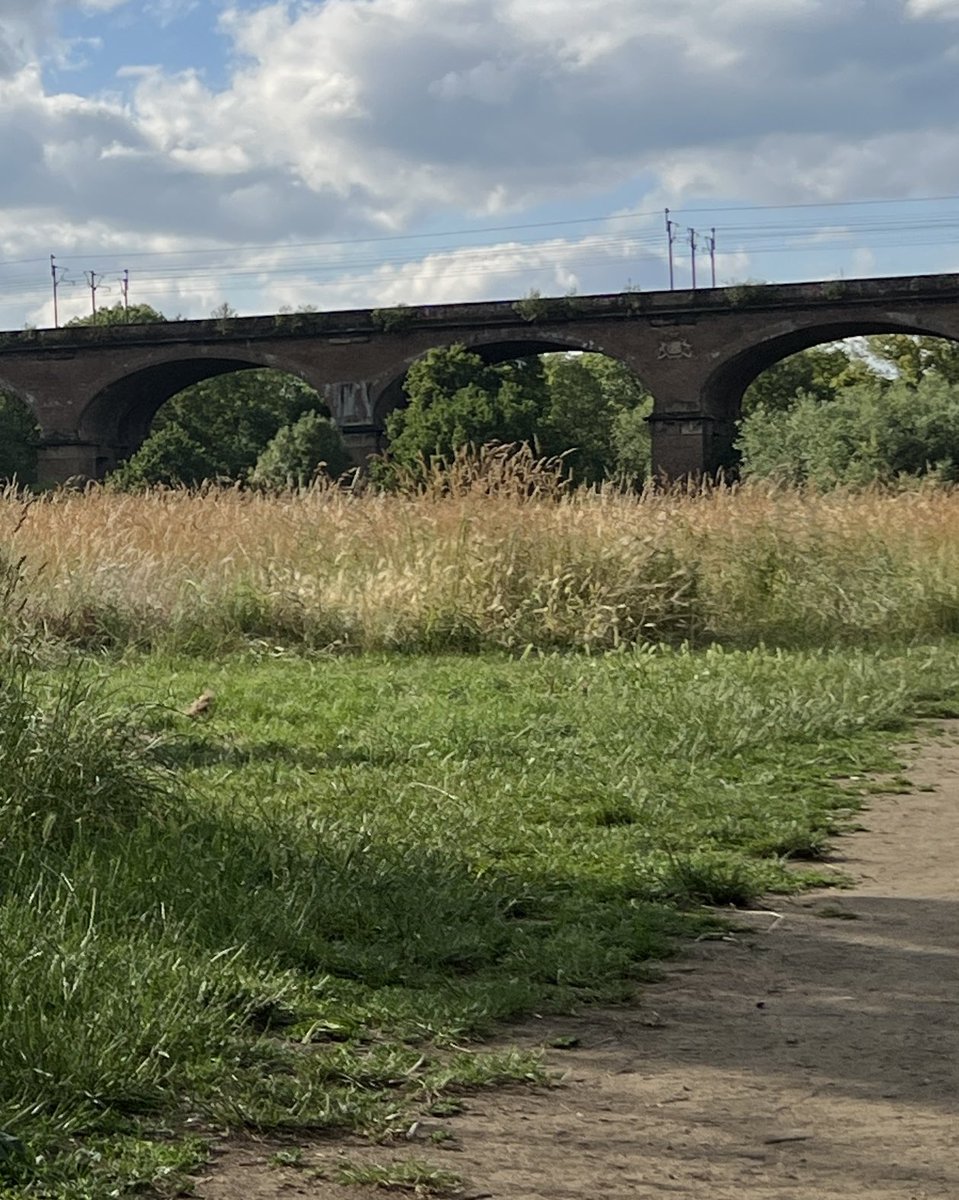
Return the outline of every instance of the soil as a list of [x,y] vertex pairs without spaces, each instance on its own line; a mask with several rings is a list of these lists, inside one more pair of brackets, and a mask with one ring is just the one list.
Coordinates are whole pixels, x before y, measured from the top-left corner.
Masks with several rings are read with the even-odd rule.
[[[775,899],[763,911],[733,915],[733,931],[718,940],[700,941],[665,969],[663,982],[644,988],[638,1006],[530,1022],[501,1037],[502,1046],[542,1047],[559,1086],[529,1090],[501,1090],[468,1098],[466,1111],[450,1119],[427,1118],[401,1147],[374,1146],[348,1139],[302,1143],[302,1166],[287,1169],[270,1163],[277,1145],[253,1141],[221,1143],[196,1193],[203,1200],[383,1200],[390,1192],[332,1183],[339,1163],[421,1158],[464,1177],[462,1200],[657,1200],[668,1196],[712,1200],[959,1200],[959,725],[958,721],[936,723],[922,745],[908,748],[913,794],[872,797],[860,831],[838,841],[835,865],[858,881],[852,890],[809,892],[791,900]],[[431,1140],[438,1130],[453,1135],[449,1142]],[[549,1048],[565,1038],[569,1049]]]

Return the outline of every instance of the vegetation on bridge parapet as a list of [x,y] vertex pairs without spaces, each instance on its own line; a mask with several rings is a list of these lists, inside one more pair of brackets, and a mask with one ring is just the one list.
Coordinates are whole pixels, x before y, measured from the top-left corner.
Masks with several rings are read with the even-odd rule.
[[324,330],[328,324],[327,315],[309,306],[302,306],[294,310],[287,308],[279,310],[273,317],[273,322],[278,332],[286,334],[309,333],[318,333]]
[[747,280],[724,289],[726,298],[730,307],[737,308],[759,303],[767,296],[767,289],[768,285],[760,281]]
[[822,284],[821,291],[824,299],[837,301],[843,299],[847,293],[847,289],[845,281],[836,279],[828,281]]
[[525,297],[513,303],[513,310],[525,320],[531,323],[547,318],[550,314],[550,300],[543,297],[537,289],[531,289]]
[[588,296],[579,296],[574,290],[561,297],[543,297],[537,289],[531,289],[526,296],[512,304],[512,309],[527,322],[532,323],[539,321],[569,319],[578,315],[586,315],[595,310],[598,298],[601,305],[605,299]]
[[370,314],[370,320],[374,326],[384,332],[397,332],[409,326],[414,321],[414,314],[404,303],[393,307],[377,308],[373,309]]

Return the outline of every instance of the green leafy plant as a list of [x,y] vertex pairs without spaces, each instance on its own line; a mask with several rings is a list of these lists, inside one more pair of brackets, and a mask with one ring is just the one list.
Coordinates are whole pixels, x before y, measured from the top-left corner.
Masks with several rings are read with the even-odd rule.
[[538,290],[531,289],[524,298],[514,302],[512,306],[515,312],[524,320],[531,323],[544,319],[550,314],[550,301],[542,296]]
[[762,302],[767,284],[751,281],[742,282],[724,287],[724,295],[727,302],[730,306],[736,308],[743,307]]
[[374,326],[384,332],[398,332],[408,327],[415,319],[415,314],[404,304],[383,308],[376,308],[371,311],[370,317]]
[[408,1192],[418,1196],[453,1196],[461,1189],[462,1179],[458,1174],[435,1166],[423,1159],[396,1160],[386,1165],[346,1163],[337,1170],[338,1181],[344,1184],[376,1187],[388,1191]]

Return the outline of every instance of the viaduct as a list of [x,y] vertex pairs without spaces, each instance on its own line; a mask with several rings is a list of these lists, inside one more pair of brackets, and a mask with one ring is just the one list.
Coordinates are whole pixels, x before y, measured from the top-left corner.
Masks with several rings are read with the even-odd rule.
[[386,414],[404,402],[403,380],[410,365],[431,348],[460,342],[491,363],[555,351],[597,351],[625,362],[655,397],[651,425],[654,471],[673,478],[712,473],[735,464],[734,442],[742,395],[749,383],[773,363],[802,349],[846,337],[880,333],[926,334],[959,340],[959,275],[946,274],[782,285],[745,285],[709,290],[635,293],[387,309],[288,314],[232,319],[0,332],[0,387],[20,396],[33,410],[41,431],[40,478],[45,483],[102,476],[143,442],[158,407],[179,391],[203,379],[250,368],[276,368],[302,378],[320,393],[358,462],[383,446]]

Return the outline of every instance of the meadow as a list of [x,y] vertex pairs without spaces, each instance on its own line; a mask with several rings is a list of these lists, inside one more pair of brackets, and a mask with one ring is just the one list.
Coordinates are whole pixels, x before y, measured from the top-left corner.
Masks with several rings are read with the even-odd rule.
[[0,500],[0,580],[19,591],[26,623],[81,648],[138,647],[204,653],[260,642],[303,650],[402,651],[562,649],[594,651],[645,642],[813,647],[911,640],[959,631],[959,495],[952,489],[918,485],[901,491],[808,492],[761,487],[683,492],[567,491],[555,469],[499,451],[459,461],[453,470],[405,496],[323,487],[281,496],[240,489],[172,490],[133,495],[94,489],[83,496],[61,491],[25,504],[13,493]]
[[[712,936],[720,913],[814,882],[843,882],[828,858],[829,840],[850,826],[877,770],[904,789],[896,748],[916,715],[953,712],[959,700],[959,496],[945,489],[820,495],[752,489],[670,494],[565,493],[555,474],[512,468],[494,455],[410,496],[392,497],[327,489],[275,497],[249,492],[61,493],[0,499],[3,664],[0,721],[0,1196],[80,1200],[135,1193],[176,1194],[215,1130],[253,1128],[300,1136],[343,1128],[389,1138],[427,1110],[450,1120],[473,1089],[542,1078],[535,1058],[484,1050],[487,1033],[533,1012],[586,1010],[591,1003],[643,1002],[643,987],[683,935]],[[205,689],[216,695],[210,714],[194,721],[183,710]]]

